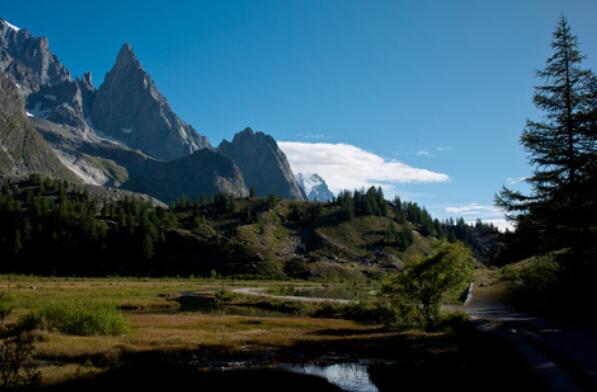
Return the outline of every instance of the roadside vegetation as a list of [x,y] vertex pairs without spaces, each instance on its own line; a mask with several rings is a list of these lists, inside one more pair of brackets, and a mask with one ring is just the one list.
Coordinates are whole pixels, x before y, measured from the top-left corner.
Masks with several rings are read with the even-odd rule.
[[410,323],[415,326],[432,329],[439,325],[442,318],[442,306],[452,298],[457,297],[473,281],[473,270],[475,262],[469,249],[460,244],[438,243],[432,255],[406,269],[404,273],[399,274],[388,283],[384,285],[383,292],[397,312],[395,323]]
[[501,259],[509,263],[525,260],[517,265],[504,267],[503,276],[510,284],[512,297],[518,303],[542,312],[557,313],[572,317],[595,317],[586,314],[585,309],[591,307],[594,294],[592,279],[597,272],[597,200],[595,192],[597,188],[597,76],[589,69],[583,66],[584,55],[580,51],[577,37],[573,33],[565,17],[562,17],[554,33],[552,42],[553,54],[547,60],[545,68],[536,73],[541,82],[535,89],[534,104],[544,115],[538,120],[528,120],[520,140],[528,155],[535,172],[526,180],[531,190],[527,194],[504,187],[496,197],[496,204],[504,209],[516,225],[516,231],[505,236],[505,247]]

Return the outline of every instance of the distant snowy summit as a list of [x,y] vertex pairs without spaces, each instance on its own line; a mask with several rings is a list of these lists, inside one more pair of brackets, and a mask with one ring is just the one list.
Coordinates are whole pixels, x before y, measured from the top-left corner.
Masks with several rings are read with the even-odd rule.
[[329,189],[324,179],[319,175],[315,173],[298,173],[296,176],[299,185],[303,190],[309,200],[325,202],[333,199],[334,195]]
[[10,23],[4,19],[2,18],[0,18],[0,29],[4,29],[2,28],[5,27],[17,32],[21,29],[20,28]]

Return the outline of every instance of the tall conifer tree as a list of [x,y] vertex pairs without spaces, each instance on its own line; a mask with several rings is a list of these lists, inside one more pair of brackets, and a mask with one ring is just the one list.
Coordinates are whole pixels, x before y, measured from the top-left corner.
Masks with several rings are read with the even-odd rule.
[[496,198],[496,204],[507,212],[509,217],[515,220],[520,231],[531,232],[538,238],[538,242],[553,248],[569,246],[579,238],[586,238],[586,230],[595,224],[595,191],[591,189],[597,168],[597,79],[591,70],[582,67],[584,56],[579,50],[577,37],[572,33],[566,18],[562,16],[554,33],[552,42],[553,54],[547,61],[545,69],[537,72],[537,76],[544,82],[535,88],[534,103],[545,115],[541,121],[528,120],[520,141],[529,155],[529,160],[536,170],[527,180],[531,187],[530,196],[504,187]]

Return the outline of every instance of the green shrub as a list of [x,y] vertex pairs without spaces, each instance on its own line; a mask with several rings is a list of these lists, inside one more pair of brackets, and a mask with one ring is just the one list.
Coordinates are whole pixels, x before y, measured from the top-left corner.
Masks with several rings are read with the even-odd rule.
[[12,390],[21,387],[32,386],[39,382],[40,375],[34,368],[32,364],[34,353],[34,338],[30,331],[25,329],[6,324],[6,319],[10,314],[12,310],[8,303],[8,298],[2,293],[0,293],[0,390]]
[[235,296],[233,292],[225,288],[221,288],[216,292],[215,297],[218,302],[229,302],[233,300]]
[[123,318],[120,312],[113,306],[102,304],[93,304],[77,302],[56,302],[47,305],[40,310],[24,317],[21,321],[21,325],[30,325],[34,324],[38,327],[45,328],[52,331],[57,331],[66,334],[86,336],[95,335],[118,335],[128,332],[129,328],[127,321]]
[[347,306],[343,309],[344,313],[344,318],[365,323],[376,323],[389,324],[395,321],[398,316],[395,308],[387,303],[385,303],[378,301],[372,301],[370,302],[358,302]]
[[[474,261],[471,251],[464,244],[441,241],[435,244],[433,254],[413,265],[407,267],[405,271],[395,276],[382,286],[382,298],[395,306],[400,317],[414,321],[419,320],[419,324],[428,329],[436,329],[442,317],[441,312],[442,305],[467,285],[473,278],[472,270]],[[414,311],[419,312],[418,316],[414,315]]]
[[540,307],[543,305],[554,302],[559,295],[566,295],[561,291],[563,285],[562,278],[562,269],[560,264],[551,256],[543,256],[532,260],[520,266],[507,266],[501,269],[501,278],[508,283],[512,300],[519,303],[535,307]]

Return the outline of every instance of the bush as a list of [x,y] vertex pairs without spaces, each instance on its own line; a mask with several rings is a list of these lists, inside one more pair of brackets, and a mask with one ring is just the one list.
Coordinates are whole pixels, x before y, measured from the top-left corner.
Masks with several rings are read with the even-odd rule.
[[233,300],[235,296],[233,292],[225,288],[221,288],[216,292],[215,297],[218,302],[229,302]]
[[59,302],[49,304],[40,310],[27,316],[20,321],[22,325],[33,325],[53,331],[57,331],[66,334],[86,336],[95,335],[118,335],[128,332],[129,328],[127,321],[123,318],[120,312],[113,306],[101,304],[89,304],[77,302]]
[[369,302],[359,302],[346,306],[343,310],[344,318],[365,323],[371,323],[392,324],[397,318],[396,309],[388,304],[378,301],[373,301]]
[[11,312],[11,308],[5,295],[0,292],[0,389],[6,390],[15,389],[19,387],[31,386],[39,382],[39,374],[32,365],[32,361],[34,353],[34,339],[30,331],[22,328],[18,328],[6,325],[6,319]]
[[558,296],[566,294],[560,290],[563,284],[562,279],[562,269],[560,263],[554,260],[554,257],[549,255],[536,258],[522,265],[511,265],[503,267],[501,271],[501,278],[508,283],[512,300],[520,304],[535,307],[543,307],[556,301]]
[[[423,327],[430,329],[436,328],[441,320],[441,307],[452,294],[464,288],[473,278],[472,270],[474,261],[470,249],[460,243],[449,243],[441,241],[435,245],[434,254],[409,267],[403,272],[382,286],[382,297],[395,306],[399,315],[407,315],[409,320],[420,320]],[[413,313],[420,313],[414,317]]]

